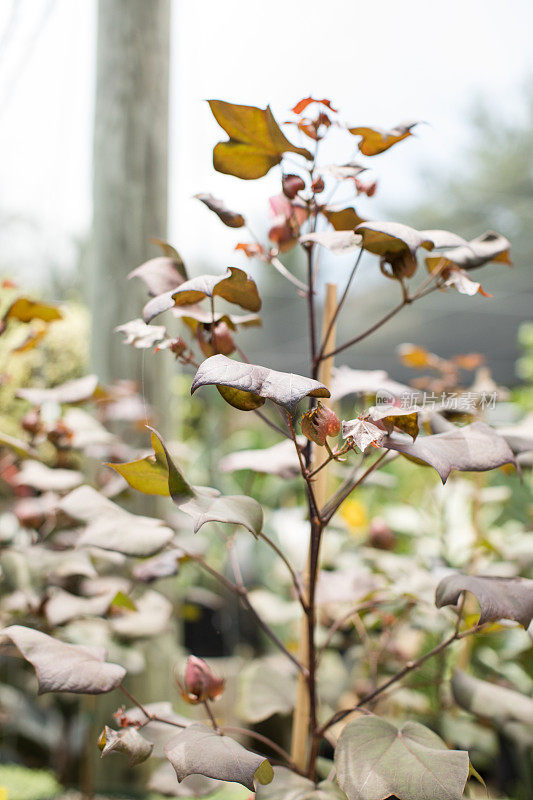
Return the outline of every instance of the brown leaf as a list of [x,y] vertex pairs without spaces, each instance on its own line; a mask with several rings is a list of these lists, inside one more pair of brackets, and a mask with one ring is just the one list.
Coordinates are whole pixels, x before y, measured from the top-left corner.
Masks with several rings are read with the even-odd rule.
[[143,318],[147,324],[158,315],[175,306],[181,306],[194,305],[205,298],[218,296],[245,309],[255,312],[260,311],[261,303],[255,282],[241,269],[230,267],[224,275],[201,275],[187,281],[174,290],[155,297],[146,304],[143,310]]
[[380,256],[383,261],[391,265],[392,274],[388,276],[398,279],[411,277],[417,269],[416,252],[420,246],[431,251],[433,247],[433,242],[418,231],[404,224],[393,222],[365,222],[357,227],[355,232],[361,235],[363,240],[362,246],[368,251]]
[[255,179],[263,176],[274,166],[280,163],[283,153],[288,152],[294,153],[311,160],[312,156],[306,149],[296,147],[284,136],[269,107],[262,109],[252,106],[237,105],[218,100],[209,100],[209,105],[216,120],[229,136],[229,140],[216,145],[213,152],[213,164],[217,171],[245,179]]
[[379,128],[361,127],[348,128],[350,133],[362,137],[358,144],[358,148],[364,155],[369,156],[380,154],[399,142],[410,136],[412,128],[420,122],[414,122],[402,123],[389,130]]
[[[201,386],[216,385],[229,403],[242,410],[249,410],[259,407],[268,399],[291,410],[306,396],[321,397],[330,397],[330,392],[322,383],[306,377],[289,373],[280,372],[261,366],[236,361],[221,355],[216,355],[203,362],[196,373],[191,389],[191,395]],[[226,386],[230,391],[223,393]]]
[[130,272],[127,277],[130,279],[136,277],[142,280],[151,296],[157,296],[176,288],[188,278],[182,262],[170,257],[158,257],[149,260]]
[[482,421],[478,421],[469,425],[433,435],[420,437],[414,442],[402,439],[393,435],[382,441],[382,446],[399,452],[417,461],[425,462],[434,468],[439,474],[444,484],[452,470],[467,471],[484,471],[491,470],[506,464],[517,464],[511,449],[503,437]]
[[248,258],[262,256],[264,253],[263,247],[258,243],[238,243],[235,248],[235,251],[242,250]]
[[448,605],[456,605],[461,595],[465,592],[470,592],[475,596],[480,606],[481,612],[479,624],[505,619],[517,621],[527,630],[533,618],[533,580],[517,577],[508,578],[504,577],[465,575],[456,573],[448,576],[441,580],[437,588],[435,602],[438,608]]
[[239,213],[229,210],[225,205],[223,201],[216,198],[210,194],[201,193],[195,195],[195,198],[199,200],[207,206],[210,210],[214,212],[225,225],[232,228],[239,228],[245,226],[245,218]]
[[105,661],[106,654],[104,648],[67,644],[37,630],[17,625],[13,625],[0,631],[0,648],[13,655],[13,646],[35,669],[39,686],[38,693],[55,692],[67,692],[87,694],[95,694],[106,693],[119,686],[126,673],[123,667]]
[[129,757],[129,766],[132,767],[144,762],[150,757],[154,746],[153,743],[149,742],[133,727],[128,727],[119,731],[116,731],[109,727],[105,726],[98,740],[98,746],[101,751],[102,758],[111,752],[121,753]]
[[353,231],[357,226],[366,222],[366,220],[358,215],[353,207],[342,208],[326,207],[321,211],[336,231],[345,231],[349,230]]

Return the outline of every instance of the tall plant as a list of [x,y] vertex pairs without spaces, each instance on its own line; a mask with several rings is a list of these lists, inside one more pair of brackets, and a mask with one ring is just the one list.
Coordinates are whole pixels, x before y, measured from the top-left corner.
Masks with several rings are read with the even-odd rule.
[[[120,729],[105,728],[98,743],[103,755],[113,751],[125,753],[133,766],[147,759],[154,750],[154,730],[169,727],[164,750],[180,781],[196,773],[215,780],[239,782],[264,798],[313,793],[352,800],[419,800],[461,798],[471,769],[467,751],[449,750],[439,736],[418,722],[408,721],[400,728],[372,711],[389,688],[452,645],[503,618],[527,627],[533,615],[533,580],[450,574],[437,587],[436,605],[456,608],[455,625],[439,643],[345,707],[340,701],[332,713],[322,706],[317,679],[318,667],[344,620],[335,620],[321,642],[317,637],[317,590],[320,574],[321,547],[339,507],[370,477],[398,455],[435,468],[444,484],[452,471],[486,471],[515,462],[521,442],[511,442],[476,417],[476,396],[460,412],[461,426],[450,421],[445,395],[429,409],[382,373],[341,369],[331,378],[332,360],[376,331],[394,315],[433,292],[452,288],[469,295],[484,293],[470,271],[492,261],[509,263],[509,241],[492,230],[469,242],[448,231],[417,230],[397,222],[363,220],[350,202],[337,207],[331,200],[340,186],[371,197],[377,186],[360,178],[368,166],[358,160],[343,164],[321,164],[321,142],[336,128],[355,138],[361,155],[372,159],[410,136],[414,123],[386,130],[345,125],[328,100],[305,99],[295,105],[290,125],[312,142],[311,150],[291,143],[269,110],[210,100],[211,111],[229,138],[216,145],[213,155],[215,170],[247,180],[258,179],[275,167],[281,167],[281,193],[270,200],[274,216],[267,245],[252,235],[244,217],[210,195],[197,196],[227,226],[248,231],[250,240],[237,243],[237,249],[279,273],[288,291],[296,291],[307,306],[309,353],[308,374],[291,374],[250,363],[236,341],[239,328],[258,323],[261,301],[255,281],[241,268],[190,278],[176,250],[162,241],[163,255],[138,267],[131,275],[143,279],[151,296],[140,318],[119,327],[130,344],[140,348],[169,349],[180,363],[197,368],[190,391],[213,386],[233,409],[254,413],[283,440],[268,457],[300,473],[308,520],[308,559],[303,574],[263,527],[263,510],[254,498],[242,495],[225,496],[215,489],[191,485],[155,429],[151,429],[152,456],[110,465],[139,492],[168,497],[191,521],[195,532],[208,522],[243,527],[271,548],[289,576],[303,617],[298,653],[281,639],[252,601],[231,539],[227,549],[233,579],[184,546],[179,535],[145,518],[128,533],[113,509],[87,487],[77,488],[62,500],[59,507],[72,518],[92,524],[92,544],[133,557],[156,555],[142,566],[144,578],[174,574],[181,559],[192,560],[238,599],[298,676],[291,752],[263,734],[225,726],[218,716],[216,703],[225,686],[203,660],[191,655],[179,683],[186,702],[204,708],[205,720],[194,722],[133,697],[124,685],[125,668],[106,661],[103,652],[62,642],[38,630],[16,625],[5,628],[1,634],[36,670],[40,692],[61,691],[96,694],[121,688],[135,708],[119,713]],[[368,329],[334,345],[335,328],[365,253],[377,255],[382,274],[399,285],[399,303]],[[354,265],[339,299],[330,288],[320,327],[317,285],[321,247],[336,253],[353,253]],[[380,400],[354,419],[340,420],[324,400],[353,392]],[[283,253],[300,245],[306,258],[306,279],[295,276],[281,261]],[[175,336],[152,320],[168,310],[185,323],[191,340]],[[460,672],[454,678],[454,692],[472,705],[479,688]],[[467,591],[477,598],[482,614],[473,625],[462,618]],[[324,477],[333,463],[346,475],[330,497]],[[319,756],[324,742],[335,744],[335,760],[324,773]],[[419,251],[426,250],[427,276],[417,282]],[[233,736],[250,736],[255,749],[246,749]],[[247,314],[232,315],[220,301],[243,308]],[[287,673],[282,669],[274,681],[283,682]],[[276,753],[269,761],[261,751]]]

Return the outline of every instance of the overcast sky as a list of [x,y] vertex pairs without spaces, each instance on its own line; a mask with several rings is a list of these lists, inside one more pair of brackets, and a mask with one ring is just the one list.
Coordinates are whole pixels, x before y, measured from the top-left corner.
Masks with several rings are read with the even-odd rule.
[[[279,120],[299,98],[310,94],[329,97],[350,123],[390,126],[407,119],[425,119],[417,136],[375,160],[382,204],[411,202],[415,193],[430,189],[419,176],[425,164],[434,163],[447,170],[457,169],[469,143],[465,118],[474,96],[486,97],[503,115],[520,116],[520,88],[533,66],[533,4],[528,0],[449,0],[445,3],[388,0],[372,3],[353,0],[251,2],[247,0],[174,0],[172,33],[170,236],[191,263],[198,254],[215,260],[222,267],[239,259],[233,254],[235,234],[212,223],[211,236],[197,236],[198,225],[206,226],[206,210],[190,199],[195,192],[212,191],[240,210],[252,207],[258,215],[265,197],[277,190],[274,175],[257,182],[244,182],[212,172],[211,149],[221,133],[203,100],[212,97],[260,105],[270,102]],[[43,246],[60,267],[68,268],[75,254],[68,242],[87,233],[91,216],[91,158],[96,8],[96,0],[0,0],[0,212],[34,220],[40,228]],[[3,234],[3,268],[11,257],[14,266],[23,243]],[[352,156],[354,140],[338,143],[337,157]],[[27,263],[28,253],[23,251],[21,261]]]

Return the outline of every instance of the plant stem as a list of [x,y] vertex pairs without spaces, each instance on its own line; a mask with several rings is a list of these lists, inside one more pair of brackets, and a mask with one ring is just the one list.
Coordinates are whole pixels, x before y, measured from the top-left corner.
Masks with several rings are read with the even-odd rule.
[[389,454],[390,450],[385,450],[373,464],[368,467],[361,475],[354,480],[349,478],[321,511],[321,515],[325,525],[327,525],[340,506],[356,487],[363,483],[366,478],[379,467],[384,460]]
[[205,699],[203,703],[212,725],[213,729],[218,733],[220,732],[217,722],[213,713],[209,700]]
[[150,714],[144,705],[139,701],[121,684],[118,688],[124,693],[133,704],[139,708],[146,717],[146,721],[143,726],[150,722],[157,722],[170,725],[176,727],[183,728],[187,725],[175,721],[160,717],[157,715]]
[[322,358],[328,358],[334,356],[366,338],[377,330],[403,309],[410,301],[403,298],[402,301],[379,320],[362,333],[331,351],[323,355]]
[[[316,362],[320,363],[324,356],[324,351],[327,345],[332,330],[343,306],[354,278],[364,251],[361,247],[347,282],[346,286],[332,318],[329,323],[322,341],[319,353],[316,357]],[[334,355],[334,352],[327,355]]]
[[316,326],[315,313],[314,290],[313,261],[313,247],[312,243],[305,247],[307,259],[308,292],[307,295],[308,311],[309,333],[310,356],[312,367],[312,377],[316,379],[317,366],[316,361]]
[[453,633],[446,639],[438,645],[414,661],[410,661],[398,672],[381,685],[361,699],[357,706],[351,708],[338,711],[317,731],[318,735],[322,736],[327,729],[361,707],[373,701],[391,686],[403,678],[404,676],[417,669],[429,659],[445,650],[453,642],[464,638],[477,632],[482,629],[485,625],[477,625],[463,632],[459,632],[459,627],[461,619],[460,616]]
[[287,568],[291,576],[292,580],[298,599],[302,606],[305,612],[307,612],[307,602],[306,602],[302,592],[301,580],[296,573],[289,560],[280,548],[276,545],[274,541],[262,532],[258,536],[267,543],[283,562]]
[[301,672],[307,676],[307,671],[294,655],[289,651],[270,627],[260,616],[254,608],[249,599],[247,591],[243,584],[240,586],[233,583],[220,573],[209,565],[202,557],[186,551],[187,556],[198,564],[206,571],[220,582],[230,591],[237,595],[246,609],[253,617],[258,625],[278,648],[297,668]]

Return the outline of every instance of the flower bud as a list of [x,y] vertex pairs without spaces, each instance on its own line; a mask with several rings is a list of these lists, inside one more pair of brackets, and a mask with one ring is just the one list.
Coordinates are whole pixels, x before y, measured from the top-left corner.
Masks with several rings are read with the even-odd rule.
[[221,694],[224,688],[225,681],[215,676],[205,661],[195,656],[189,656],[186,666],[184,680],[184,684],[181,688],[184,699],[191,704],[195,704],[203,702],[207,700],[214,700]]
[[325,445],[327,437],[335,437],[340,433],[341,425],[340,421],[335,413],[320,402],[318,402],[316,407],[302,416],[301,423],[301,429],[303,434],[312,441],[321,446]]
[[305,183],[300,176],[293,174],[288,174],[282,176],[282,190],[284,195],[291,200],[295,198],[298,192],[305,189]]
[[390,550],[394,549],[396,542],[396,538],[394,533],[385,521],[385,520],[379,517],[376,517],[371,520],[368,540],[368,544],[372,547],[382,550]]
[[178,358],[183,355],[187,348],[187,345],[185,341],[182,337],[178,337],[170,341],[169,347],[170,351]]
[[314,194],[318,194],[324,191],[325,185],[323,178],[319,176],[312,182],[311,187],[312,190]]

